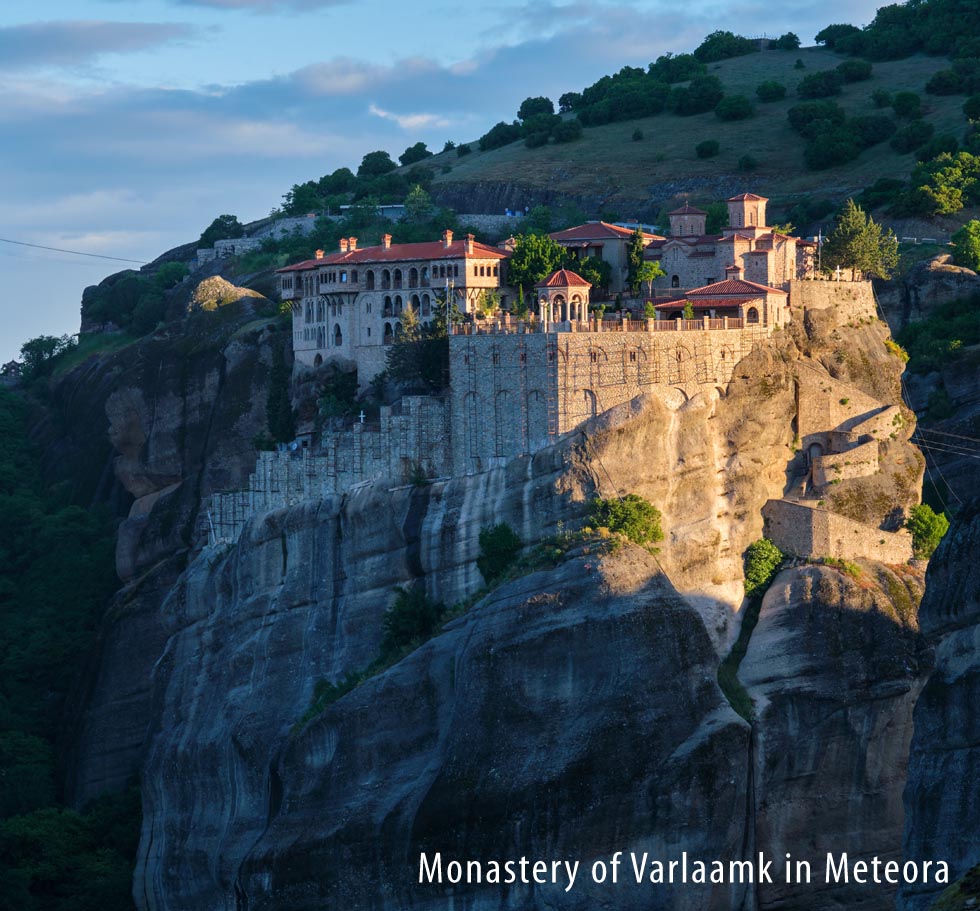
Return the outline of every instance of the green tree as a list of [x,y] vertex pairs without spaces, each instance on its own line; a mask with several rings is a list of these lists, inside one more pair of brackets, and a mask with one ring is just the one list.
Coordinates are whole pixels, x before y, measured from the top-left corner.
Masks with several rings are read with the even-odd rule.
[[405,218],[410,222],[418,224],[430,221],[436,212],[436,208],[429,193],[416,183],[409,192],[404,201]]
[[867,278],[872,276],[888,279],[898,263],[898,240],[890,229],[885,231],[858,206],[850,198],[838,218],[835,230],[828,238],[822,250],[823,269],[830,271],[840,267],[862,272]]
[[519,556],[523,546],[521,539],[507,523],[501,523],[481,530],[479,536],[480,553],[477,559],[477,566],[488,585],[505,573]]
[[860,32],[859,28],[851,24],[832,24],[819,31],[815,37],[815,42],[819,44],[823,44],[830,49],[834,48],[840,39]]
[[403,648],[415,642],[427,639],[434,633],[440,621],[447,611],[443,603],[433,601],[427,597],[423,587],[397,587],[395,603],[385,614],[382,621],[383,633],[381,648],[382,657],[387,658],[393,657]]
[[695,313],[693,305],[690,301],[685,301],[685,303],[682,312],[682,316],[684,320],[695,320]]
[[756,94],[762,102],[773,102],[781,100],[786,96],[786,86],[774,80],[767,80],[757,86],[756,90]]
[[653,282],[666,274],[658,262],[648,260],[644,260],[637,269],[636,279],[638,283],[646,283],[647,287],[647,293],[652,296],[653,292]]
[[593,501],[590,508],[590,522],[597,527],[605,527],[615,533],[623,534],[632,542],[641,545],[653,544],[662,540],[664,536],[661,525],[661,512],[647,500],[635,494],[628,494],[620,498],[603,499],[599,497]]
[[695,148],[696,156],[700,159],[705,159],[718,156],[720,149],[720,144],[718,140],[711,139],[709,140],[704,140],[698,143]]
[[724,121],[734,121],[749,118],[754,114],[754,106],[746,95],[728,95],[718,102],[714,110],[717,117]]
[[639,274],[644,263],[645,237],[639,225],[634,231],[627,247],[627,264],[628,268],[627,283],[633,296],[637,296],[640,280]]
[[804,77],[797,86],[797,95],[802,98],[809,99],[818,99],[840,94],[843,82],[843,78],[839,72],[829,70],[813,73]]
[[913,119],[921,116],[921,97],[916,93],[909,91],[900,91],[893,96],[892,101],[892,107],[895,112],[896,116],[908,119]]
[[798,49],[801,45],[800,39],[794,32],[787,32],[771,43],[771,48],[782,50],[793,50]]
[[980,221],[973,219],[961,227],[952,237],[952,241],[955,246],[954,261],[959,265],[971,269],[976,272],[980,272]]
[[745,593],[748,598],[761,597],[768,588],[785,558],[784,554],[769,539],[763,538],[751,543],[744,554]]
[[244,237],[245,229],[236,216],[229,214],[223,214],[214,219],[210,225],[203,232],[196,246],[203,248],[209,248],[214,246],[214,242],[218,240]]
[[398,168],[387,151],[375,150],[364,155],[357,172],[357,179],[362,180],[372,180],[387,174]]
[[523,121],[531,117],[538,115],[555,115],[555,110],[553,102],[547,97],[539,96],[526,98],[521,104],[517,114],[518,118]]
[[571,257],[564,263],[565,267],[575,272],[591,284],[594,293],[608,290],[612,276],[612,268],[610,263],[598,257],[588,257],[581,259]]
[[913,540],[913,550],[916,557],[920,559],[927,559],[932,556],[949,527],[949,522],[944,513],[935,513],[929,505],[921,504],[912,508],[905,527],[911,532]]
[[520,234],[515,239],[515,247],[508,264],[508,279],[511,285],[518,286],[526,291],[530,291],[539,282],[561,266],[564,256],[565,250],[550,237],[544,234]]
[[399,161],[402,166],[406,166],[417,163],[427,158],[432,157],[433,153],[429,150],[424,142],[420,141],[409,147],[399,156]]
[[20,353],[23,364],[23,374],[26,379],[42,376],[49,372],[56,358],[74,346],[77,342],[73,337],[66,335],[58,337],[43,335],[26,341],[21,347]]
[[282,443],[291,442],[296,437],[295,414],[292,407],[290,394],[291,376],[289,367],[286,362],[282,346],[276,344],[273,349],[273,360],[269,378],[269,386],[267,396],[267,423],[270,434],[274,441]]

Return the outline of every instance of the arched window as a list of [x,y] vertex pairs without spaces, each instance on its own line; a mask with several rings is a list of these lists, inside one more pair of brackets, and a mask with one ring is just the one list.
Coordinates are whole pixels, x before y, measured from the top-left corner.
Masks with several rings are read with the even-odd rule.
[[410,305],[417,314],[421,312],[421,304],[419,296],[415,293],[411,298]]
[[750,307],[747,312],[746,317],[746,322],[749,324],[759,324],[759,314],[758,309],[754,307]]
[[423,266],[421,270],[421,285],[427,288],[429,280],[429,270],[427,266]]
[[382,271],[381,284],[382,289],[390,289],[391,285],[391,278],[389,270],[386,269]]
[[392,327],[390,323],[385,323],[384,329],[383,340],[383,345],[389,345],[393,343],[393,334]]
[[341,330],[339,324],[335,324],[333,336],[333,343],[335,347],[341,347],[343,343],[343,338]]
[[314,359],[314,366],[318,368],[323,365],[323,358],[321,354],[317,354]]
[[395,269],[393,275],[393,287],[396,289],[400,289],[402,286],[402,273],[400,269]]
[[366,290],[375,290],[375,276],[373,270],[368,270],[365,275]]
[[394,334],[396,338],[402,335],[403,328],[401,322],[396,322],[394,328]]
[[679,288],[680,284],[680,280],[679,276],[675,274],[671,279],[671,288]]
[[418,287],[418,269],[412,267],[409,272],[408,284],[409,288],[414,288]]
[[474,264],[474,276],[477,277],[479,276],[479,266],[476,264]]
[[421,313],[423,317],[429,316],[431,311],[430,308],[430,298],[428,294],[423,294],[421,302]]
[[390,296],[385,296],[383,306],[383,317],[390,317],[393,315],[392,306],[392,300]]
[[401,315],[403,307],[403,302],[401,296],[396,296],[394,300],[394,313],[393,315],[397,317]]

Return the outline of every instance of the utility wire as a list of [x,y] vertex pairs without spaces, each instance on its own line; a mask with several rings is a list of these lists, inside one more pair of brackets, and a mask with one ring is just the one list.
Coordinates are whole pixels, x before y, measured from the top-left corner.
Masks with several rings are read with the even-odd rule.
[[37,249],[89,257],[144,265],[146,262],[136,260],[100,254],[85,252],[35,244],[2,238],[0,238],[0,242]]

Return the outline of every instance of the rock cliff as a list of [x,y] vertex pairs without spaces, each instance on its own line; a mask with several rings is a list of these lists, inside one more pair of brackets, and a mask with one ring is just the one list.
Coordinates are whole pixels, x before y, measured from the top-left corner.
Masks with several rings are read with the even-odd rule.
[[[832,568],[793,567],[769,590],[740,675],[756,709],[751,724],[734,711],[717,683],[718,665],[740,629],[742,553],[762,532],[762,505],[787,493],[802,462],[796,442],[799,370],[850,386],[882,405],[896,404],[900,361],[885,349],[886,327],[875,321],[849,319],[831,309],[778,334],[740,363],[729,386],[694,395],[660,391],[610,412],[551,448],[483,474],[415,487],[371,486],[253,518],[235,547],[190,553],[191,531],[202,494],[237,485],[251,467],[252,439],[264,424],[264,383],[277,335],[266,322],[245,325],[174,356],[152,348],[91,370],[117,373],[103,402],[119,483],[135,501],[120,534],[120,570],[127,582],[102,633],[102,649],[78,706],[72,761],[78,801],[141,772],[145,820],[134,894],[141,909],[444,908],[444,892],[414,886],[419,850],[486,859],[531,855],[592,859],[617,850],[728,859],[841,844],[860,854],[894,855],[900,848],[904,759],[923,663],[912,607],[920,593],[915,575],[865,563],[855,578]],[[629,545],[611,554],[578,549],[475,600],[480,529],[506,520],[532,549],[584,521],[587,498],[629,492],[645,496],[662,510],[666,537],[656,557]],[[574,891],[476,889],[460,897],[466,907],[645,908],[888,908],[889,892],[836,887],[799,891],[746,887],[605,890],[580,884]],[[337,681],[376,658],[394,586],[409,584],[458,609],[458,616],[431,640],[304,722],[318,680]],[[912,484],[891,484],[893,509],[914,500]],[[902,433],[890,445],[895,459],[912,452]],[[863,521],[886,521],[877,499]]]
[[[980,545],[980,500],[974,500],[963,508],[932,559],[927,576],[927,591],[920,610],[921,630],[935,650],[935,666],[914,709],[915,733],[912,743],[905,799],[906,813],[904,849],[907,857],[919,860],[944,860],[950,863],[952,880],[960,877],[980,861],[980,844],[976,836],[976,821],[980,816],[980,611],[980,575],[975,556]],[[908,911],[922,911],[930,907],[939,890],[917,884],[903,890],[899,907]]]

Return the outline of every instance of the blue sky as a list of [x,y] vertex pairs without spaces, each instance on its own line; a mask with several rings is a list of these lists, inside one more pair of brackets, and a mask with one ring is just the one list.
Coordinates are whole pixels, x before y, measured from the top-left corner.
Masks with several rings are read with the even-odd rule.
[[[195,238],[217,214],[234,213],[244,221],[267,215],[291,185],[347,165],[355,169],[364,153],[381,147],[396,156],[419,138],[438,149],[446,139],[473,140],[499,119],[511,119],[524,96],[577,90],[626,64],[644,66],[663,52],[692,50],[709,31],[726,28],[745,34],[796,32],[807,45],[817,30],[832,22],[866,23],[874,14],[874,0],[798,0],[792,4],[739,0],[569,0],[565,2],[422,0],[418,2],[302,0],[3,0],[0,11],[0,238],[143,261]],[[1,243],[0,364],[14,356],[25,338],[76,332],[81,290],[117,270],[113,262]]]

